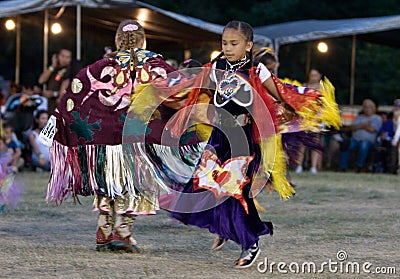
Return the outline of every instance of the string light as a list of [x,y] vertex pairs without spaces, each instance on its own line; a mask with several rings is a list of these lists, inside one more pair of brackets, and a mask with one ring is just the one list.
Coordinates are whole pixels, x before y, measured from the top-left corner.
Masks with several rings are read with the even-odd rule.
[[52,24],[51,28],[51,32],[54,34],[58,34],[62,32],[62,27],[59,23],[55,23],[53,24]]
[[14,20],[10,19],[8,19],[5,23],[5,25],[6,29],[10,31],[15,29],[16,28],[16,24]]
[[328,50],[328,45],[324,42],[319,42],[317,46],[318,51],[322,53],[326,53]]

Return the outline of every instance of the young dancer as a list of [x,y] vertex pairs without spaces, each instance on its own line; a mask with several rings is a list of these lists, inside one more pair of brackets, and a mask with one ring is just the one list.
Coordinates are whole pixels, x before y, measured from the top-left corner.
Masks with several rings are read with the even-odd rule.
[[[260,235],[273,234],[273,227],[271,223],[261,221],[255,206],[251,193],[252,182],[255,177],[261,162],[261,151],[255,130],[258,123],[254,123],[254,116],[261,112],[255,102],[265,101],[264,121],[268,121],[268,108],[273,112],[274,101],[272,95],[277,100],[282,101],[269,70],[262,64],[254,65],[252,59],[253,33],[251,26],[245,22],[231,21],[225,27],[222,36],[222,53],[212,65],[211,79],[216,85],[216,89],[210,102],[216,107],[217,125],[212,131],[208,144],[212,149],[204,151],[198,168],[195,172],[194,177],[184,188],[184,193],[204,193],[203,198],[194,200],[192,204],[182,198],[178,200],[172,216],[188,225],[193,225],[203,228],[208,228],[210,232],[218,234],[218,238],[213,248],[218,249],[227,239],[231,239],[242,246],[242,251],[235,263],[235,267],[242,268],[251,266],[260,252],[258,242]],[[211,170],[213,178],[208,182],[204,180],[201,172],[207,169],[207,164],[212,161],[217,165],[223,166],[230,163],[234,167],[229,170]],[[225,191],[211,187],[218,181],[220,186],[225,178],[227,183],[234,187],[228,195],[218,196]],[[254,92],[246,86],[251,84],[262,92]],[[237,177],[238,186],[227,177]],[[288,197],[294,192],[289,184]],[[275,120],[273,115],[270,120],[272,124]],[[270,136],[276,132],[269,131]],[[258,94],[262,97],[257,99]],[[231,87],[226,85],[230,83]]]
[[242,246],[242,251],[235,263],[236,268],[246,268],[253,264],[260,252],[258,241],[260,236],[273,233],[272,223],[261,221],[254,202],[254,190],[266,183],[258,180],[262,176],[266,176],[283,199],[289,198],[295,192],[286,178],[286,168],[278,127],[282,122],[282,111],[289,110],[304,118],[311,127],[318,127],[321,120],[321,108],[319,100],[322,96],[319,91],[307,88],[306,97],[299,101],[294,95],[299,93],[294,86],[286,85],[281,82],[262,63],[254,63],[252,59],[253,31],[248,23],[237,21],[231,21],[225,26],[222,36],[222,53],[207,67],[211,67],[210,79],[215,88],[210,103],[216,111],[214,125],[208,144],[191,179],[185,186],[175,206],[172,216],[185,224],[205,228],[218,235],[212,249],[220,249],[229,238]]
[[[154,181],[143,177],[156,179],[157,175],[143,162],[145,155],[143,146],[136,145],[125,151],[123,144],[123,132],[132,94],[138,87],[151,82],[158,77],[162,77],[175,70],[163,61],[161,55],[142,49],[145,42],[145,30],[136,20],[124,20],[118,27],[115,38],[116,52],[109,53],[106,57],[82,69],[75,77],[59,104],[55,113],[41,133],[41,138],[52,145],[50,157],[52,170],[46,200],[59,204],[71,194],[75,200],[80,195],[95,195],[94,209],[99,211],[99,215],[96,236],[97,250],[124,250],[130,252],[140,252],[139,247],[131,235],[132,226],[136,215],[154,214],[159,209],[157,191],[151,191],[145,196],[137,190],[138,184],[145,189],[153,188]],[[146,173],[141,177],[132,175],[135,169]],[[126,156],[129,160],[134,167],[125,162]]]

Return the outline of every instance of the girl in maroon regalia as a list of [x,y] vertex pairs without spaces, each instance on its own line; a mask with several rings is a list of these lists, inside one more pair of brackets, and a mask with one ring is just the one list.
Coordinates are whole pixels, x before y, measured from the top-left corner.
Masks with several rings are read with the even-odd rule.
[[123,131],[132,95],[137,87],[150,83],[156,78],[165,76],[175,70],[166,63],[159,54],[143,49],[145,42],[145,30],[136,20],[126,20],[121,23],[116,31],[115,42],[117,51],[109,54],[104,58],[82,69],[75,77],[50,120],[41,134],[41,138],[51,144],[51,166],[52,170],[47,195],[47,201],[59,204],[71,194],[76,201],[79,196],[95,195],[94,208],[99,212],[98,225],[96,234],[97,250],[125,250],[129,252],[139,252],[139,247],[131,235],[132,225],[136,215],[154,214],[159,209],[157,191],[150,191],[146,198],[138,191],[136,185],[141,183],[143,188],[154,187],[151,180],[135,175],[133,167],[126,162],[133,161],[146,177],[157,177],[153,169],[140,161],[140,152],[145,152],[141,145],[130,145],[129,151],[135,151],[136,157],[126,160],[130,153],[123,147]]

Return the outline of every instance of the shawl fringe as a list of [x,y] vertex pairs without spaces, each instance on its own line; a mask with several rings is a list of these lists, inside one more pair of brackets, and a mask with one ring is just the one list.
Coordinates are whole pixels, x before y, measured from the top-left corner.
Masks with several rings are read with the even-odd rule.
[[328,127],[332,127],[336,129],[340,129],[341,124],[340,111],[336,102],[334,93],[335,89],[327,77],[320,81],[321,86],[321,90],[316,90],[309,88],[307,93],[302,94],[295,91],[295,87],[302,87],[301,83],[295,80],[285,79],[281,80],[275,76],[273,76],[274,81],[282,97],[288,105],[294,109],[296,114],[301,117],[301,130],[308,131],[319,132],[324,129],[323,124]]
[[276,134],[262,141],[260,145],[261,149],[262,159],[262,163],[263,171],[265,176],[271,176],[273,188],[275,189],[281,198],[285,200],[289,198],[296,193],[292,185],[287,178],[287,166],[285,154],[283,150],[282,143],[281,134]]
[[75,147],[70,147],[63,145],[57,141],[53,141],[50,154],[50,158],[52,167],[52,171],[47,191],[46,202],[54,202],[58,205],[71,194],[75,202],[79,202],[78,196],[86,196],[98,194],[113,198],[117,196],[123,196],[127,191],[131,196],[136,196],[135,186],[135,182],[130,179],[132,175],[132,171],[127,163],[124,159],[126,155],[124,152],[123,145],[90,145]]

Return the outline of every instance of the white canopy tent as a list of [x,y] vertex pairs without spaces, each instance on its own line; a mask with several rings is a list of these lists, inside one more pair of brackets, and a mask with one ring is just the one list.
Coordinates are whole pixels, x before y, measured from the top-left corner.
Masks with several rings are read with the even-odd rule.
[[[146,38],[156,41],[166,46],[169,44],[175,47],[179,45],[184,49],[185,59],[190,58],[190,49],[194,47],[200,48],[208,45],[212,45],[216,48],[220,46],[220,36],[224,26],[211,23],[192,17],[164,10],[139,1],[129,0],[6,0],[0,2],[0,18],[17,17],[16,62],[16,76],[15,80],[19,82],[20,46],[20,31],[18,17],[25,16],[32,16],[34,21],[44,21],[43,62],[43,67],[46,67],[48,63],[48,41],[49,19],[49,10],[53,9],[51,13],[57,13],[56,16],[60,16],[67,17],[76,21],[76,59],[81,60],[81,33],[82,27],[98,32],[99,36],[103,35],[100,30],[115,31],[119,23],[126,18],[133,18],[139,20],[143,25],[146,30]],[[265,45],[271,45],[272,41],[268,37],[261,35],[255,35],[255,39]],[[71,12],[71,9],[64,9],[67,7],[76,7],[76,13]]]
[[331,38],[346,37],[352,38],[351,70],[350,85],[350,104],[352,105],[354,101],[354,84],[355,68],[356,46],[356,39],[381,44],[400,47],[400,15],[387,16],[364,18],[345,19],[335,20],[303,20],[263,26],[256,27],[254,31],[259,34],[267,36],[272,39],[274,48],[278,55],[280,46],[288,44]]
[[396,30],[400,29],[400,15],[394,15],[392,16],[375,17],[332,20],[302,20],[270,25],[255,27],[255,32],[267,36],[273,40],[274,47],[278,50],[281,45],[327,38],[342,37],[357,35],[362,39],[385,44],[400,46],[400,38],[386,34],[377,34],[387,31]]
[[[117,24],[120,22],[113,20],[118,17],[125,16],[130,18],[134,15],[138,15],[132,10],[140,8],[150,10],[154,12],[147,16],[146,20],[138,18],[146,24],[146,29],[159,31],[167,27],[174,28],[170,23],[165,26],[161,26],[165,23],[166,18],[182,24],[188,27],[194,27],[199,30],[193,35],[197,36],[202,31],[218,35],[218,40],[224,26],[204,21],[200,19],[180,14],[165,10],[159,8],[139,1],[129,0],[4,0],[0,2],[0,18],[10,17],[14,16],[42,11],[55,8],[68,7],[77,7],[96,9],[95,11],[99,15],[98,22],[103,22],[103,26],[112,23]],[[273,43],[269,37],[255,33],[255,40],[263,43],[266,45]],[[124,15],[118,11],[119,15],[114,15],[113,12],[107,12],[107,9],[123,9],[127,11]],[[192,30],[188,29],[184,35],[188,35]],[[103,18],[105,10],[108,18]],[[183,30],[174,30],[181,32]],[[175,31],[170,29],[170,32]],[[203,39],[202,37],[197,39]]]

